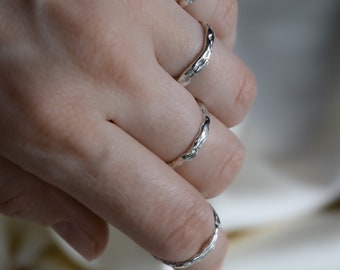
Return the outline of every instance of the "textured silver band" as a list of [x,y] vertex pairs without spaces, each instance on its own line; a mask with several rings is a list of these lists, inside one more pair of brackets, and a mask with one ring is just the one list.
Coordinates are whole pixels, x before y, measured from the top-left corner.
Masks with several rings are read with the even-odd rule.
[[214,223],[215,227],[214,231],[212,235],[209,239],[208,244],[197,254],[193,256],[189,259],[185,261],[180,262],[176,262],[159,259],[160,258],[155,257],[157,260],[175,269],[183,269],[188,268],[197,263],[201,261],[214,249],[218,238],[218,234],[220,225],[220,221],[219,217],[213,207],[211,207],[213,212],[214,218]]
[[190,4],[191,4],[196,0],[177,0],[178,4],[182,7],[184,8],[185,7]]
[[203,50],[190,66],[182,73],[177,80],[182,86],[185,86],[189,84],[194,76],[201,71],[207,66],[212,53],[215,36],[214,32],[210,27],[209,25],[205,23],[201,23],[205,30],[205,40]]
[[206,141],[208,137],[209,132],[210,118],[207,109],[203,103],[199,102],[202,114],[202,123],[199,131],[192,144],[188,150],[180,156],[173,161],[167,164],[172,168],[174,168],[179,166],[183,164],[184,162],[189,161],[193,159],[197,156],[198,152]]

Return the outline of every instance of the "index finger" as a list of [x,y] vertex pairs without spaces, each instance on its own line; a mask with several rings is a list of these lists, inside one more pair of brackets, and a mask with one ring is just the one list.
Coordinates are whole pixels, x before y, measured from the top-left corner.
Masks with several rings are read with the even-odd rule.
[[[73,149],[58,155],[53,155],[45,166],[40,166],[39,171],[32,169],[36,175],[47,180],[52,184],[62,189],[121,231],[154,256],[171,261],[184,261],[196,254],[202,249],[214,231],[214,220],[210,206],[201,194],[183,178],[175,172],[162,160],[117,126],[106,121],[99,122],[97,118],[87,119],[86,127],[91,125],[92,129],[82,127],[76,134],[62,143],[69,146],[62,149]],[[223,260],[227,245],[225,235],[221,233],[215,250],[201,263],[194,266],[190,269],[206,269],[206,264],[210,265],[209,269],[217,270]],[[42,153],[42,160],[48,155],[41,148],[37,153],[37,160]],[[30,164],[25,164],[26,168],[30,168]],[[59,170],[64,174],[55,174]],[[51,162],[55,165],[50,167]]]
[[[98,153],[88,158],[85,167],[89,176],[81,186],[69,186],[69,191],[88,207],[127,235],[153,255],[160,258],[172,261],[184,261],[199,252],[214,231],[214,220],[210,206],[201,194],[165,164],[165,163],[118,127],[108,123],[102,125],[98,131],[101,137],[105,137],[105,144],[93,145],[93,141],[89,153]],[[209,259],[218,264],[223,260],[226,244],[222,234],[218,246],[219,251]],[[89,196],[89,186],[91,186],[91,196]]]

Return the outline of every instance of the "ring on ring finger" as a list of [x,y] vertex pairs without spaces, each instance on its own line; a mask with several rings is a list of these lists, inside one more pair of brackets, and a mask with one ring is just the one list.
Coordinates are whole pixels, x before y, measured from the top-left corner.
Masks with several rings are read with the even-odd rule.
[[203,119],[202,124],[198,133],[189,149],[184,153],[173,161],[169,163],[168,163],[171,168],[175,168],[181,165],[185,162],[189,161],[193,159],[197,156],[198,152],[206,141],[208,137],[209,132],[210,118],[207,109],[203,103],[199,102],[198,104],[200,105]]

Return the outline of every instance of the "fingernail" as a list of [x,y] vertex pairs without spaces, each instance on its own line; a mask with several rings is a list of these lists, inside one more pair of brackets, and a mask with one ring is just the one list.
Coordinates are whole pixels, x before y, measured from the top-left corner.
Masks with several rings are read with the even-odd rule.
[[51,226],[54,231],[62,238],[73,248],[82,256],[89,261],[95,259],[96,255],[96,244],[89,234],[85,232],[77,226],[69,222],[60,222]]

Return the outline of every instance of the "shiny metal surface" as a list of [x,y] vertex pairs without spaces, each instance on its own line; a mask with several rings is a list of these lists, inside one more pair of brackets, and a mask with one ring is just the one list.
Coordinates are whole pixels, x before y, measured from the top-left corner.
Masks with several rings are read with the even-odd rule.
[[212,53],[215,36],[214,32],[210,27],[209,25],[205,23],[201,23],[205,30],[205,40],[203,50],[190,66],[182,73],[177,80],[181,85],[185,86],[189,84],[195,75],[199,73],[201,71],[207,66]]
[[215,208],[211,207],[213,212],[215,227],[214,231],[212,235],[209,239],[208,243],[200,252],[189,259],[185,261],[180,262],[176,262],[159,259],[160,258],[155,257],[157,260],[175,269],[184,269],[188,268],[201,261],[214,249],[218,238],[218,234],[220,225],[220,220],[218,215],[214,209]]
[[170,167],[174,168],[179,166],[183,164],[183,163],[191,160],[195,158],[202,147],[206,141],[208,137],[209,132],[210,118],[207,109],[204,104],[200,103],[199,104],[201,108],[202,116],[202,124],[198,133],[189,149],[183,154],[172,162],[168,163]]
[[178,4],[182,7],[184,8],[185,7],[190,4],[191,4],[196,0],[177,0]]

